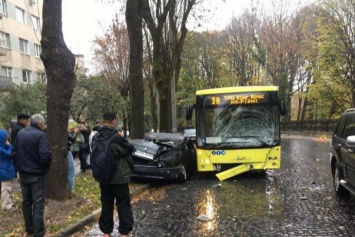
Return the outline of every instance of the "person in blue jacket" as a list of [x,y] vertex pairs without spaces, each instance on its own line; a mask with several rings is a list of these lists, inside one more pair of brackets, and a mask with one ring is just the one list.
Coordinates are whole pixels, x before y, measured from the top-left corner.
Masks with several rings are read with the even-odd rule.
[[13,204],[11,195],[12,191],[12,179],[16,178],[16,174],[15,167],[11,158],[12,146],[9,141],[9,136],[6,130],[1,129],[0,132],[0,174],[1,188],[2,210],[5,211],[13,210],[15,208]]
[[13,145],[12,157],[16,162],[16,169],[19,173],[20,177],[20,183],[22,195],[22,210],[25,223],[25,230],[28,236],[43,237],[45,234],[44,213],[45,205],[45,178],[50,168],[52,158],[49,141],[47,135],[44,131],[45,127],[45,120],[43,116],[39,114],[35,114],[31,116],[30,125],[20,130]]

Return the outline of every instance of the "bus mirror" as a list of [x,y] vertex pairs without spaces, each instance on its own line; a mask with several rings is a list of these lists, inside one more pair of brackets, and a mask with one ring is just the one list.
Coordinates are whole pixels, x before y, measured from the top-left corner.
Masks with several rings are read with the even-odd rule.
[[192,118],[193,113],[194,105],[189,105],[188,107],[187,105],[186,112],[186,117],[185,115],[186,119],[187,120],[191,120]]
[[285,102],[283,101],[281,101],[279,107],[280,105],[280,115],[286,115],[286,109]]

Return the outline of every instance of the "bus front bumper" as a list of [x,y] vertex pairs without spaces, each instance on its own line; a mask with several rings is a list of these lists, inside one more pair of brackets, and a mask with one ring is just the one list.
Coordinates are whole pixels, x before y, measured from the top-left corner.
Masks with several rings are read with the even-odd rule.
[[281,167],[277,164],[279,163],[272,163],[272,165],[265,166],[265,163],[244,163],[246,164],[241,164],[239,165],[224,171],[217,173],[216,175],[219,180],[222,181],[232,177],[252,170],[263,170],[278,169]]

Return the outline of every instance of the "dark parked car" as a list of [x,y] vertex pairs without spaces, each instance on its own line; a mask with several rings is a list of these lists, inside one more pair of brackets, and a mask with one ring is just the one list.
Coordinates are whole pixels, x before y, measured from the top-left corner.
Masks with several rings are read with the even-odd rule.
[[134,139],[130,141],[134,146],[134,150],[132,157],[134,164],[132,175],[134,177],[153,179],[173,180],[182,183],[186,181],[188,177],[196,171],[196,152],[195,148],[196,136],[190,132],[189,134],[181,135],[166,133],[151,133],[144,139]]
[[335,131],[332,136],[330,147],[330,161],[332,174],[333,178],[333,182],[336,194],[340,196],[346,196],[351,193],[355,195],[355,109],[349,109],[344,112],[338,121]]

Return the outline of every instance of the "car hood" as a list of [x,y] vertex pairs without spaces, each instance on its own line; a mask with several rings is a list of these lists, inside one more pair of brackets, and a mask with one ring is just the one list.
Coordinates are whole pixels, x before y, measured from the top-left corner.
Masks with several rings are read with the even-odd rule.
[[181,135],[170,133],[149,133],[145,138],[145,140],[151,141],[154,140],[162,142],[177,142],[182,141],[184,137]]
[[146,141],[142,139],[134,139],[129,142],[134,146],[134,150],[138,150],[146,152],[152,154],[156,154],[159,152],[162,147],[158,145],[151,141]]

